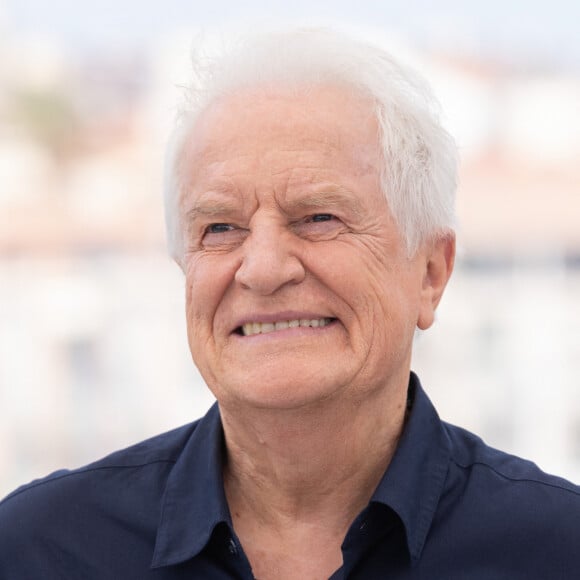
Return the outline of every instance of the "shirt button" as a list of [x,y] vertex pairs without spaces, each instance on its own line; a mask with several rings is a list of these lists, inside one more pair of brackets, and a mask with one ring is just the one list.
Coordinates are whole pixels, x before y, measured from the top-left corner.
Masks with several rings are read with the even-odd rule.
[[238,554],[238,550],[234,540],[232,539],[234,538],[230,538],[228,545],[228,549],[231,555],[235,556]]
[[363,521],[360,525],[359,527],[359,531],[362,532],[366,529],[367,525],[367,521]]

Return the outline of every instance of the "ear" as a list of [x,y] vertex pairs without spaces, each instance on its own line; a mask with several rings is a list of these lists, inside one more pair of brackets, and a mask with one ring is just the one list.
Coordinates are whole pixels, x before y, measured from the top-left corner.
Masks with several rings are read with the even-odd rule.
[[422,330],[426,330],[433,324],[436,309],[441,299],[444,290],[453,270],[456,246],[454,233],[450,232],[435,239],[430,243],[425,252],[425,264],[421,292],[421,302],[417,325]]

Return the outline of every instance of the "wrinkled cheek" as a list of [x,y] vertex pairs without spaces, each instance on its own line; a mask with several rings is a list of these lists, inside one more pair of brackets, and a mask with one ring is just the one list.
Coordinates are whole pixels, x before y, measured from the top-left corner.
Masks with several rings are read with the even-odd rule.
[[203,307],[204,302],[199,295],[192,291],[188,291],[186,297],[186,316],[188,335],[192,337],[199,337],[202,333],[204,322],[204,311],[207,316],[207,312]]
[[200,306],[200,301],[196,296],[195,292],[188,291],[186,301],[186,315],[187,337],[192,360],[208,384],[212,379],[213,375],[211,362],[213,358],[212,354],[213,350],[210,343],[211,337],[207,330],[207,322],[202,316],[203,310]]
[[185,308],[187,332],[190,349],[194,355],[194,349],[196,349],[203,333],[203,308],[202,306],[204,302],[202,298],[196,290],[195,286],[188,281],[186,291],[186,301]]

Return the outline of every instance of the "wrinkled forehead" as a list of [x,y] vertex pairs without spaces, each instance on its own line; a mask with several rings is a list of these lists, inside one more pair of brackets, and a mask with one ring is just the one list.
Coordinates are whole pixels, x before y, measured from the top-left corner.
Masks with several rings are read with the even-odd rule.
[[182,149],[181,168],[182,183],[186,184],[206,167],[230,156],[255,155],[255,162],[268,162],[273,153],[303,151],[313,159],[319,159],[321,163],[340,163],[348,160],[361,174],[379,170],[380,160],[379,133],[375,101],[351,88],[332,85],[306,85],[302,86],[263,86],[241,89],[232,94],[217,97],[192,120]]

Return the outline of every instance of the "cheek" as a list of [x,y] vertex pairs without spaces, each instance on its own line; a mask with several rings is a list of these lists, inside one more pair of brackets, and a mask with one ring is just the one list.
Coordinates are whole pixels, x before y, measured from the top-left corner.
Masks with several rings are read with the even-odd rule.
[[323,257],[318,255],[318,271],[326,284],[346,305],[351,315],[363,330],[363,339],[365,343],[390,349],[397,347],[393,343],[397,336],[404,342],[409,336],[412,341],[419,314],[419,302],[421,281],[409,262],[398,254],[392,257],[384,246],[380,246],[373,240],[367,240],[367,243],[337,245]]
[[315,278],[325,289],[329,297],[337,306],[336,312],[349,331],[349,339],[357,348],[368,349],[373,341],[371,334],[377,318],[384,317],[382,306],[385,284],[383,270],[378,268],[376,262],[363,255],[359,248],[350,244],[333,242],[323,251],[309,252],[305,265]]
[[187,278],[186,283],[186,323],[188,340],[191,353],[195,356],[196,348],[200,341],[202,335],[203,329],[202,321],[198,307],[200,303],[200,297],[196,293],[194,285]]
[[356,243],[351,240],[340,241],[336,240],[325,245],[321,251],[310,252],[308,262],[312,270],[316,274],[337,294],[348,302],[352,308],[366,305],[370,308],[376,308],[381,302],[385,289],[391,288],[396,275],[384,251],[382,256],[375,248],[369,248],[368,244]]
[[200,256],[194,255],[186,264],[185,272],[186,284],[186,308],[188,328],[193,326],[199,332],[199,326],[209,327],[213,326],[216,316],[219,312],[235,274],[235,264],[225,256]]
[[191,259],[187,265],[185,274],[186,280],[186,308],[188,331],[191,335],[199,333],[199,326],[202,321],[213,313],[214,309],[212,298],[216,296],[217,290],[214,285],[212,290],[210,272],[203,260]]

